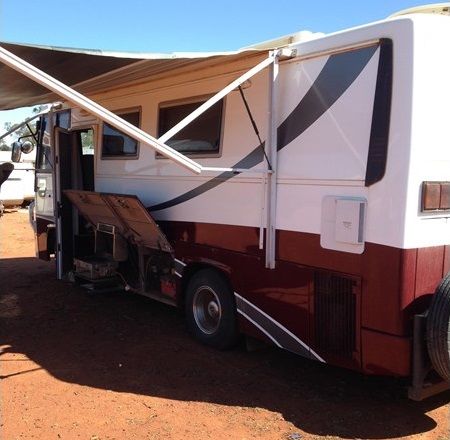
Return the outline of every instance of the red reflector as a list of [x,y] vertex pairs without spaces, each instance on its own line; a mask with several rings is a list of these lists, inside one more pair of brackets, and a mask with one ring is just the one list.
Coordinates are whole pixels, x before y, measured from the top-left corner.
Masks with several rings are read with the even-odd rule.
[[162,295],[166,295],[170,297],[175,298],[176,294],[176,285],[175,281],[166,277],[162,276],[160,280],[161,284],[160,287]]
[[431,211],[450,210],[450,182],[423,182],[422,187],[422,211]]

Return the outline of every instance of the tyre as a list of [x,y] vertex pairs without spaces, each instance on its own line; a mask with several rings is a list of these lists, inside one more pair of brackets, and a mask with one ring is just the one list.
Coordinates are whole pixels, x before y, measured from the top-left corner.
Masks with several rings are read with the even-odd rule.
[[196,273],[190,280],[187,288],[185,306],[187,327],[190,332],[196,339],[205,344],[220,349],[227,349],[233,347],[236,343],[238,339],[238,335],[236,311],[236,307],[233,294],[225,278],[218,272],[212,269],[205,269]]
[[438,374],[446,381],[450,381],[450,328],[449,324],[450,318],[450,271],[443,279],[437,289],[432,299],[427,320],[427,346],[429,355],[432,365]]

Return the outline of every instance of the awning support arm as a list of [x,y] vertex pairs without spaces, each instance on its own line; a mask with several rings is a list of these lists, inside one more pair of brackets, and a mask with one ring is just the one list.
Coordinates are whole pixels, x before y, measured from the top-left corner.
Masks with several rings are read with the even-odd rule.
[[[272,54],[267,58],[232,82],[207,101],[158,139],[140,129],[68,86],[0,46],[0,61],[15,70],[67,100],[73,103],[136,140],[152,147],[159,153],[190,170],[198,174],[204,171],[214,171],[219,172],[224,171],[243,172],[247,170],[242,169],[205,167],[165,144],[168,140],[221,99],[244,82],[270,65],[281,55],[288,57],[294,56],[292,51],[277,51],[276,57]],[[23,122],[23,125],[41,115],[39,114]],[[7,132],[2,135],[1,139],[11,133]],[[259,170],[248,170],[254,172],[262,172]],[[14,131],[20,127],[14,127]],[[266,169],[263,173],[269,173]]]
[[176,134],[184,128],[195,119],[211,107],[236,88],[274,62],[272,57],[268,57],[257,65],[239,77],[209,99],[195,110],[192,112],[158,139],[161,142],[165,143]]
[[138,141],[148,145],[152,147],[161,154],[190,170],[198,174],[201,172],[201,165],[175,150],[166,145],[147,133],[131,124],[85,96],[64,84],[56,79],[0,46],[0,61],[48,89],[104,121]]
[[[133,138],[138,141],[153,147],[159,153],[198,174],[203,171],[212,171],[166,145],[165,142],[217,102],[237,87],[262,70],[273,62],[273,56],[267,58],[235,80],[207,101],[158,139],[131,124],[115,114],[68,86],[0,46],[0,61],[67,100],[75,104]],[[215,171],[222,171],[218,167]]]

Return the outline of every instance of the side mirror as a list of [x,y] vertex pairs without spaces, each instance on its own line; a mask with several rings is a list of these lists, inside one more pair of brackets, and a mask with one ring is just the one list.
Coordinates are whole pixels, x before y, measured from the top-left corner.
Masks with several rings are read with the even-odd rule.
[[34,150],[34,146],[32,142],[28,141],[24,141],[21,146],[21,150],[24,154],[28,154],[32,152]]
[[17,141],[12,144],[11,162],[20,162],[22,152],[23,153],[28,154],[32,152],[34,148],[34,145],[29,141],[25,141],[22,143],[21,141]]
[[17,141],[12,144],[11,161],[16,163],[19,162],[20,162],[22,151],[21,146],[22,148],[22,144],[19,142]]

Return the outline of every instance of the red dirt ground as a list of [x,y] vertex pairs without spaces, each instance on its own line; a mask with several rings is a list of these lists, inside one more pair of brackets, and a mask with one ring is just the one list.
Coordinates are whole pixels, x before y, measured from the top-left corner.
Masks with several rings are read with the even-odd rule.
[[394,439],[399,438],[445,440],[450,438],[449,410],[450,392],[420,403],[405,399],[405,383],[392,379],[363,377],[354,373],[314,363],[275,349],[248,353],[241,347],[229,352],[218,352],[200,345],[187,336],[182,316],[174,309],[146,299],[128,294],[91,295],[78,287],[54,280],[54,263],[41,262],[34,258],[34,242],[26,211],[6,213],[0,220],[0,402],[1,406],[0,435],[1,440],[26,439],[84,439],[88,440],[135,439],[334,439],[339,438]]

